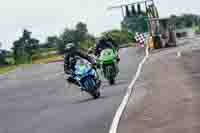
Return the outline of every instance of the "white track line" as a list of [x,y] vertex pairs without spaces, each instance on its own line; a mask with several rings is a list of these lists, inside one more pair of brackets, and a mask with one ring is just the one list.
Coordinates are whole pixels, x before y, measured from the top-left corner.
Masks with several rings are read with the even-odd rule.
[[148,51],[149,49],[147,45],[146,50],[146,54],[144,58],[140,63],[137,70],[136,74],[133,79],[131,83],[128,88],[127,92],[123,99],[123,100],[118,109],[114,117],[112,124],[110,128],[109,133],[117,133],[117,131],[121,117],[128,103],[130,97],[134,88],[132,87],[136,84],[135,83],[137,80],[141,72],[142,68],[143,65],[149,56],[149,51]]

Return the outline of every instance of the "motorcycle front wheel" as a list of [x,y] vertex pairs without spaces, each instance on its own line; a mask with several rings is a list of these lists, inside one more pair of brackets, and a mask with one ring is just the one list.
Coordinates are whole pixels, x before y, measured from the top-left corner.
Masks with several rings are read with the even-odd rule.
[[92,95],[94,99],[98,99],[101,95],[102,94],[98,91],[95,91]]
[[89,77],[84,83],[84,86],[86,90],[84,91],[88,92],[91,96],[93,96],[94,99],[96,99],[100,97],[100,92],[97,88],[97,86],[95,82],[92,78]]

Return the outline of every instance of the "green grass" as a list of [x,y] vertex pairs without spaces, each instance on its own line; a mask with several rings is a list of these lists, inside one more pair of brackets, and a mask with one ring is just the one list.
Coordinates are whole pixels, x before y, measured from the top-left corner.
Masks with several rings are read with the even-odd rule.
[[14,70],[19,66],[13,65],[9,65],[11,66],[6,66],[0,67],[0,74],[4,74]]
[[63,60],[63,57],[60,55],[47,55],[49,56],[39,59],[33,61],[33,64],[46,64],[52,62]]
[[196,26],[194,27],[193,28],[193,29],[195,33],[196,34],[200,34],[200,26]]
[[136,47],[136,43],[126,43],[128,44],[120,45],[119,44],[119,48],[125,48],[132,47]]
[[0,67],[0,76],[1,74],[5,74],[7,73],[15,70],[20,67],[27,67],[32,65],[33,64],[45,64],[52,62],[59,61],[63,60],[63,57],[60,55],[48,55],[48,56],[41,59],[38,59],[33,61],[32,64],[25,64],[15,65],[9,65]]
[[22,67],[27,67],[32,65],[30,64],[21,64],[19,65],[9,65],[1,67],[0,68],[0,75],[3,74],[5,74],[16,70],[17,68]]

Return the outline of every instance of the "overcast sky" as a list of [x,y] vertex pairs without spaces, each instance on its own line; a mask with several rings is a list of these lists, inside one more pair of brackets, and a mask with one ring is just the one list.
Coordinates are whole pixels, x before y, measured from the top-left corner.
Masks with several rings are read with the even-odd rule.
[[[108,11],[107,8],[109,5],[113,4],[117,5],[118,4],[124,3],[123,0],[1,0],[0,9],[0,40],[3,44],[3,48],[7,49],[11,47],[14,40],[18,39],[24,27],[32,31],[32,35],[42,41],[49,35],[57,35],[61,33],[65,27],[73,27],[78,21],[82,21],[88,24],[88,28],[90,33],[97,35],[106,30],[120,27],[121,15],[121,10],[116,10]],[[200,0],[155,0],[157,6],[160,13],[160,16],[165,17],[171,14],[192,13],[200,13]],[[137,0],[128,0],[134,2]]]

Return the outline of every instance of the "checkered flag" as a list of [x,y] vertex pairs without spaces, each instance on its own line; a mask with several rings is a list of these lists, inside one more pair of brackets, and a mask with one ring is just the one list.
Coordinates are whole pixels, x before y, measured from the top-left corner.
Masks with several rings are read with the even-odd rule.
[[144,34],[140,33],[136,33],[135,38],[136,42],[137,41],[143,48],[145,43],[145,38]]

